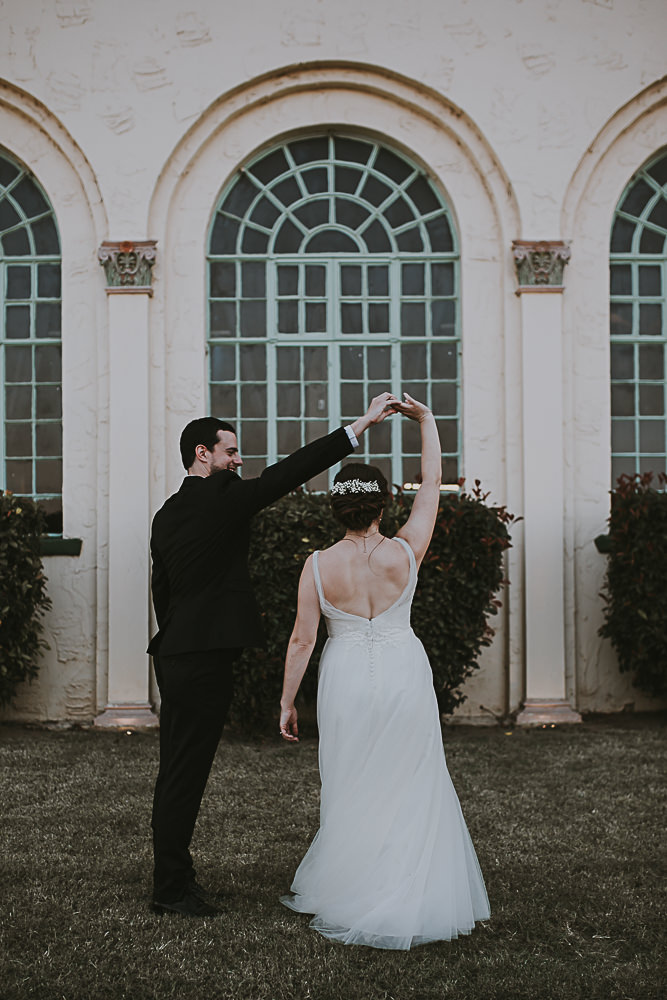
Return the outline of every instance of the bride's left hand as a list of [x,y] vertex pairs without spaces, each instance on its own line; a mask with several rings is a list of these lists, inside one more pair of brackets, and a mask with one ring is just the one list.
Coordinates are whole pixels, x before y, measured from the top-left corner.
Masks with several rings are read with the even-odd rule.
[[280,734],[286,741],[293,742],[298,742],[298,733],[297,712],[295,706],[290,709],[281,710],[280,723]]

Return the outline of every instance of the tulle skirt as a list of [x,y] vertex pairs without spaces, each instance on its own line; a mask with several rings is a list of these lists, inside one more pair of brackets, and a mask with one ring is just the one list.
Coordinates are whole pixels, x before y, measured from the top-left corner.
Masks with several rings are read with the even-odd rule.
[[404,949],[438,940],[450,940],[471,931],[476,921],[489,918],[490,908],[480,868],[445,761],[439,718],[429,663],[421,643],[410,629],[377,648],[343,639],[328,640],[321,661],[318,696],[319,758],[322,786],[319,830],[298,869],[291,887],[293,895],[282,897],[282,903],[296,911],[314,915],[310,925],[325,937],[341,942],[390,949]]

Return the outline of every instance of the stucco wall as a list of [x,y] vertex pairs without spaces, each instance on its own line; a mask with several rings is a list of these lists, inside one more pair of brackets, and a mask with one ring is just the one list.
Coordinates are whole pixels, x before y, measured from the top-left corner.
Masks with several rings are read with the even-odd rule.
[[[513,239],[567,239],[573,245],[563,301],[563,400],[566,444],[565,591],[569,693],[583,711],[648,705],[617,673],[609,647],[597,639],[604,558],[592,548],[592,538],[603,530],[608,505],[609,447],[607,256],[611,213],[632,172],[665,141],[664,0],[414,0],[296,0],[292,2],[193,0],[186,6],[172,0],[5,0],[0,11],[0,143],[33,170],[54,204],[63,242],[65,532],[84,541],[81,557],[47,560],[54,608],[48,622],[53,641],[39,682],[23,692],[12,715],[23,718],[91,717],[105,702],[108,639],[107,576],[109,526],[109,377],[108,312],[96,251],[102,239],[158,239],[158,255],[150,311],[150,485],[152,510],[180,480],[176,440],[184,421],[205,408],[204,307],[204,242],[208,220],[223,184],[254,151],[301,129],[330,124],[371,133],[407,151],[426,167],[451,204],[461,239],[464,397],[464,472],[481,479],[497,500],[522,515],[521,328],[509,247]],[[469,682],[463,715],[517,708],[524,691],[522,529],[519,524],[508,564],[511,581],[495,644],[485,655],[481,672]],[[128,474],[136,458],[137,441],[128,441]],[[143,600],[147,580],[133,582]]]

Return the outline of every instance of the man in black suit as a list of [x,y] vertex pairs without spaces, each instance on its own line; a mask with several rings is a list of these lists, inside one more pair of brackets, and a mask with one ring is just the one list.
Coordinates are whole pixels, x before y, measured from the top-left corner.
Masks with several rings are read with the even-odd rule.
[[155,788],[152,820],[155,862],[153,912],[201,916],[216,914],[196,880],[189,846],[207,779],[229,709],[233,688],[233,664],[245,647],[262,645],[262,626],[249,575],[248,558],[251,519],[257,512],[338,462],[356,447],[360,434],[392,413],[398,400],[389,392],[374,398],[365,416],[315,441],[251,479],[243,480],[236,474],[242,463],[233,426],[210,416],[189,423],[179,441],[183,463],[188,472],[178,492],[171,496],[154,516],[151,539],[153,600],[159,631],[150,643],[161,700],[160,725],[160,766]]

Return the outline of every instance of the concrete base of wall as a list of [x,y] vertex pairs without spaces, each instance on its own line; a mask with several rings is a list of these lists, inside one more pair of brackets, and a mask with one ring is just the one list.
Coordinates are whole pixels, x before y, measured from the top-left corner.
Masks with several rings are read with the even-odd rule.
[[159,720],[148,703],[139,705],[134,704],[110,705],[94,719],[93,725],[100,728],[113,729],[122,729],[126,728],[137,729],[151,729],[159,727]]
[[516,721],[516,726],[536,726],[551,725],[574,724],[583,722],[580,714],[572,708],[566,699],[543,700],[533,699],[527,699],[522,710],[518,715]]

